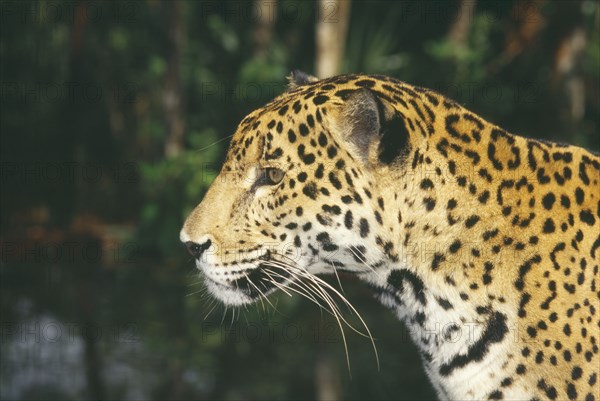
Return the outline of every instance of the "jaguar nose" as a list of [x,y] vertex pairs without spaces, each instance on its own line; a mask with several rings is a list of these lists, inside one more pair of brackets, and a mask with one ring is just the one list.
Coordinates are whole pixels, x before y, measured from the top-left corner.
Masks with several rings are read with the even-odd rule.
[[199,260],[204,252],[212,245],[212,242],[209,238],[208,240],[201,244],[195,243],[197,242],[189,241],[185,242],[185,245],[188,251],[195,259]]

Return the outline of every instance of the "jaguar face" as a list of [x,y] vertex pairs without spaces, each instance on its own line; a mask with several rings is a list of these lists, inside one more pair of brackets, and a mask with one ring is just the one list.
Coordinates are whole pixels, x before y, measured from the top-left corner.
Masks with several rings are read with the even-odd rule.
[[377,185],[389,183],[374,181],[374,173],[380,166],[375,160],[379,138],[381,106],[367,89],[343,90],[343,82],[337,96],[326,95],[327,80],[314,83],[305,81],[244,119],[234,135],[221,171],[201,202],[188,217],[179,236],[195,259],[206,280],[209,291],[225,303],[237,305],[249,303],[278,289],[300,289],[291,284],[300,279],[313,280],[317,273],[336,273],[341,270],[368,273],[370,264],[382,263],[383,238],[373,235],[372,226],[382,224],[383,199],[374,197]]

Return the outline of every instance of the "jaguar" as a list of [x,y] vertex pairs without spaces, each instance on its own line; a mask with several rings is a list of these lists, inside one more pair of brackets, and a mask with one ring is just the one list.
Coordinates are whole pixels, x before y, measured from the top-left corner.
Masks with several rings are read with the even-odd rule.
[[418,348],[427,374],[440,400],[516,399],[521,400],[600,400],[600,281],[600,155],[583,148],[513,135],[436,92],[384,76],[355,74],[319,79],[300,71],[293,71],[287,91],[243,119],[232,138],[223,166],[201,202],[185,220],[179,237],[193,257],[210,293],[227,305],[243,305],[263,299],[277,290],[298,293],[336,309],[333,295],[320,274],[352,273],[372,288],[375,296],[405,322]]

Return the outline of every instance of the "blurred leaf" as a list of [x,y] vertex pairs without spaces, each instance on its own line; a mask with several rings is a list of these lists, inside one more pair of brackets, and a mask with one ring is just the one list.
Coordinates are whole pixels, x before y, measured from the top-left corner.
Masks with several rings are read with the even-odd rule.
[[231,27],[226,23],[223,20],[220,16],[216,15],[210,15],[207,19],[207,24],[212,32],[213,36],[219,41],[222,47],[231,53],[235,52],[239,47],[239,40],[237,36]]

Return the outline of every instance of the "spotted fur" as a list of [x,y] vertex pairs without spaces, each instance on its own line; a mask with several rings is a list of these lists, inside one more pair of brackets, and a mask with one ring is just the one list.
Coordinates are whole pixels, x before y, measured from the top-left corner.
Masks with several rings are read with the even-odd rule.
[[200,204],[186,220],[180,237],[197,259],[211,293],[227,304],[245,304],[288,284],[292,277],[281,270],[274,283],[267,262],[281,257],[312,274],[352,271],[371,286],[378,298],[406,322],[440,399],[599,400],[600,284],[600,156],[582,148],[520,137],[509,133],[437,93],[382,76],[346,75],[320,80],[295,71],[289,91],[244,118],[233,138],[222,170]]

